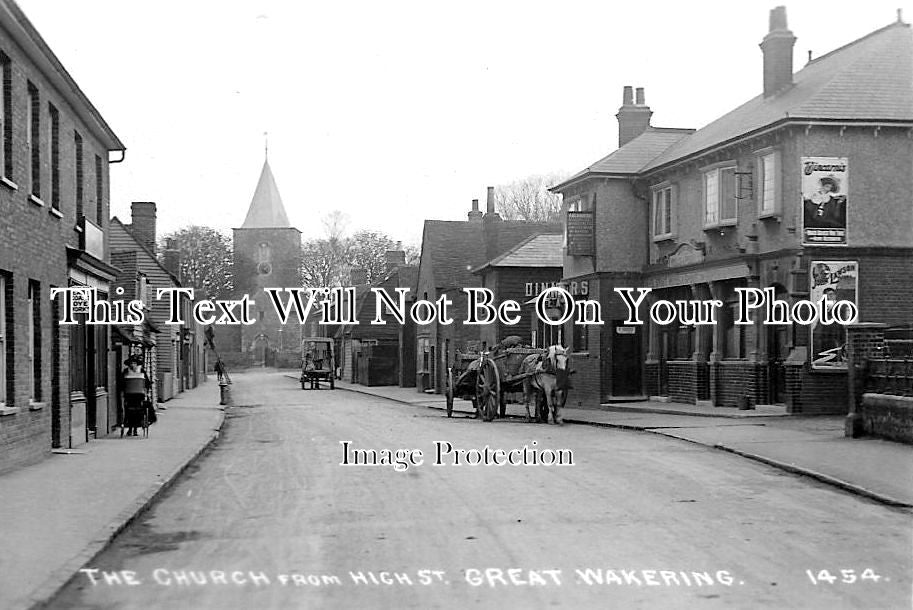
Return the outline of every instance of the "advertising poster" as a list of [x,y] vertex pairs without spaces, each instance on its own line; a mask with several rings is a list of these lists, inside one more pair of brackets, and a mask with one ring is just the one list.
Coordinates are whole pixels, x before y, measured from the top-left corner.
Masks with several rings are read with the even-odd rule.
[[803,245],[846,245],[848,190],[848,159],[844,157],[802,157],[801,187],[803,202]]
[[[832,307],[839,301],[857,302],[858,274],[858,263],[854,261],[813,261],[811,265],[810,280],[810,300],[815,303],[822,299],[826,300],[825,307]],[[819,322],[811,326],[811,343],[812,367],[818,369],[829,369],[846,368],[846,327],[838,323],[823,324]]]

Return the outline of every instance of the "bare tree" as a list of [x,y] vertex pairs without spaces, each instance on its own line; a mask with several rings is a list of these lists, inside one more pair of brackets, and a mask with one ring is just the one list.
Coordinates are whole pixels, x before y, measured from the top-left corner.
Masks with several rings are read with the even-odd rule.
[[509,184],[496,187],[495,192],[495,200],[496,208],[501,216],[508,220],[522,220],[538,222],[552,222],[560,220],[561,199],[559,195],[551,193],[546,189],[559,183],[566,178],[566,174],[552,173],[532,175]]

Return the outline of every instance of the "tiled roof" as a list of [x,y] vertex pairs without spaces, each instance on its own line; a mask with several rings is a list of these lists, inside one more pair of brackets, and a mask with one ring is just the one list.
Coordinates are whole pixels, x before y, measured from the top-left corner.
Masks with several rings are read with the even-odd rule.
[[268,162],[265,160],[257,186],[244,222],[241,228],[286,228],[290,226],[282,201]]
[[694,129],[665,128],[649,127],[644,133],[630,141],[607,156],[594,163],[558,185],[554,186],[549,190],[557,190],[590,174],[635,175],[656,157],[687,136],[694,133]]
[[532,268],[563,267],[563,235],[553,233],[532,235],[506,252],[472,271],[477,272],[488,267],[528,267]]
[[758,96],[670,147],[642,168],[648,170],[689,156],[784,120],[907,121],[913,121],[913,35],[909,24],[896,22],[812,61],[793,76],[794,85],[783,92],[769,97]]
[[[434,275],[434,285],[439,288],[463,287],[476,285],[478,278],[472,277],[472,270],[486,263],[486,247],[482,222],[426,220],[424,225],[422,255],[430,255],[432,268]],[[531,236],[540,233],[561,233],[561,223],[544,223],[504,220],[492,222],[498,232],[498,251],[503,252],[510,249]]]

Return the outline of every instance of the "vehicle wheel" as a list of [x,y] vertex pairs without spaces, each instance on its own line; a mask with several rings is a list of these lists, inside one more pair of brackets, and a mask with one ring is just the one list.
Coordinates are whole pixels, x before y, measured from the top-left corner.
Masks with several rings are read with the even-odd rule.
[[448,368],[445,391],[446,403],[446,411],[447,417],[452,417],[454,398],[453,376],[452,369]]
[[500,383],[499,374],[497,368],[492,360],[486,359],[481,364],[477,373],[476,392],[481,413],[484,421],[491,421],[497,414],[500,401]]

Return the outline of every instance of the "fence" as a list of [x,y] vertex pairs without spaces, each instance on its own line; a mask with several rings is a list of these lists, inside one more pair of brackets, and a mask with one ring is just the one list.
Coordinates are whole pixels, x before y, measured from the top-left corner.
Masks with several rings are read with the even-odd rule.
[[873,357],[868,358],[866,364],[865,391],[873,393],[913,397],[913,327],[893,327],[884,330],[884,341],[882,349]]

